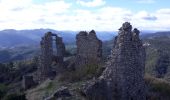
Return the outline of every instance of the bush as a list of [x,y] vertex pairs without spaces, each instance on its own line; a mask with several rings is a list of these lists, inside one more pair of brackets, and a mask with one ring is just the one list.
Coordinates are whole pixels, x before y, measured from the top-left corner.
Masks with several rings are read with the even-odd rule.
[[7,87],[3,84],[0,84],[0,100],[3,98],[7,91]]
[[85,66],[82,66],[74,71],[67,71],[60,76],[60,81],[68,81],[72,82],[84,80],[90,79],[94,77],[98,77],[100,73],[101,75],[102,71],[102,67],[97,64],[89,64]]
[[6,96],[5,96],[4,100],[27,100],[25,94],[19,94],[13,93],[15,94],[10,94]]
[[162,79],[158,79],[150,76],[146,76],[145,78],[146,82],[149,87],[149,91],[160,93],[162,95],[164,95],[170,97],[169,93],[170,95],[170,83]]
[[51,82],[47,85],[46,89],[49,90],[53,88],[53,83]]
[[153,83],[152,86],[152,90],[157,92],[161,92],[159,93],[169,96],[170,92],[170,84],[163,81],[161,82]]

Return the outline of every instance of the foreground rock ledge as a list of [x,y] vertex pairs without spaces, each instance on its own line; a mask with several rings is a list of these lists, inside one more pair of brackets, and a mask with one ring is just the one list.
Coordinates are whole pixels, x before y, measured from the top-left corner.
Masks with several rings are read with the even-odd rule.
[[114,44],[111,54],[111,57],[106,66],[107,66],[106,70],[103,73],[97,80],[90,83],[86,86],[85,87],[84,92],[87,98],[87,99],[92,100],[146,100],[145,86],[144,79],[145,58],[145,50],[139,37],[139,30],[135,28],[132,32],[132,27],[129,22],[125,22],[119,30],[118,34],[119,35],[115,37]]

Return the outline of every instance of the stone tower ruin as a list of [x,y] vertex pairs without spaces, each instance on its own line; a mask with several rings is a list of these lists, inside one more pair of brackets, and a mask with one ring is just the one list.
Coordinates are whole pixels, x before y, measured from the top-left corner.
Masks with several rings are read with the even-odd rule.
[[80,33],[76,35],[76,41],[77,49],[76,62],[76,66],[80,66],[79,67],[83,65],[89,64],[91,63],[96,64],[100,62],[102,58],[102,41],[98,39],[94,30],[93,30],[88,33],[85,31],[78,32]]
[[[40,61],[38,69],[38,73],[39,81],[42,81],[46,79],[54,76],[54,72],[55,72],[52,68],[52,64],[54,60],[56,62],[60,64],[58,65],[62,65],[65,51],[65,46],[62,40],[62,38],[57,36],[57,34],[53,34],[52,32],[47,32],[43,38],[42,36],[42,39],[40,43],[41,49],[40,59],[39,59]],[[53,49],[55,49],[58,51],[54,53]],[[53,45],[55,45],[56,48],[53,47]],[[55,44],[53,44],[53,40],[54,42]]]
[[109,61],[107,63],[106,68],[102,75],[99,78],[99,79],[92,83],[85,89],[85,93],[90,100],[144,100],[146,99],[145,88],[144,76],[145,62],[145,50],[142,44],[142,42],[139,38],[139,32],[140,31],[135,28],[132,32],[132,27],[129,22],[125,22],[119,30],[118,34],[119,35],[115,37],[114,44]]

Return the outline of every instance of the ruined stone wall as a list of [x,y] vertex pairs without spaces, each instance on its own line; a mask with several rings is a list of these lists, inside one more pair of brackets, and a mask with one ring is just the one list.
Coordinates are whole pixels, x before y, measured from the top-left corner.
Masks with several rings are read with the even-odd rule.
[[88,39],[89,37],[89,43],[90,41],[89,45],[90,44],[88,48],[89,48],[89,55],[87,56],[95,58],[96,60],[100,61],[102,57],[102,41],[98,39],[94,30],[93,29],[90,33],[89,31]]
[[53,33],[50,32],[46,33],[44,37],[42,37],[42,39],[40,43],[41,49],[40,60],[38,61],[40,61],[39,65],[40,63],[38,70],[39,81],[42,81],[49,77],[52,72],[51,66],[52,62],[53,51],[52,44],[52,40],[53,42],[52,38],[52,34]]
[[84,31],[78,32],[80,33],[76,35],[77,52],[77,63],[79,63],[78,66],[81,65],[87,64],[91,62],[96,63],[100,61],[101,61],[102,55],[102,44],[101,40],[98,39],[94,30],[92,30],[92,31],[88,33]]
[[63,71],[66,67],[64,63],[64,59],[65,53],[66,52],[65,49],[65,44],[63,42],[62,37],[60,37],[55,34],[56,35],[53,34],[54,37],[55,35],[55,38],[54,42],[55,40],[56,50],[57,50],[55,54],[53,54],[53,62],[54,60],[55,64],[53,67],[54,71],[55,69],[56,74],[60,73],[64,72]]
[[[43,38],[42,36],[42,39],[40,43],[41,47],[41,52],[39,60],[38,74],[38,79],[39,77],[38,81],[42,81],[48,78],[50,78],[54,77],[55,73],[55,72],[59,72],[61,68],[62,66],[63,68],[63,63],[65,62],[63,62],[65,51],[65,46],[62,40],[62,38],[57,36],[57,35],[50,32],[47,32]],[[55,42],[56,48],[57,51],[54,55],[53,48],[54,50],[53,45],[53,41]],[[53,69],[53,67],[52,63],[55,62],[58,64],[56,66],[55,64],[55,69]],[[55,37],[54,40],[53,39],[53,37]]]
[[65,52],[66,52],[65,49],[65,44],[63,42],[62,38],[57,36],[56,37],[56,46],[57,52],[56,56],[58,57],[60,61],[58,62],[62,63],[64,58]]
[[[90,86],[86,90],[87,97],[95,99],[100,99],[101,97],[105,100],[144,100],[146,99],[145,88],[144,78],[145,58],[145,50],[140,39],[139,38],[139,31],[135,28],[132,33],[132,27],[129,22],[125,22],[119,30],[118,35],[115,39],[113,48],[111,53],[111,57],[107,63],[107,67],[100,78]],[[101,89],[100,86],[101,80],[102,82],[101,87],[105,83],[105,88],[104,88],[107,93],[107,95],[104,94],[104,95],[99,92],[97,92]],[[93,87],[97,84],[99,90],[95,91],[96,89]],[[105,79],[104,83],[103,82]]]
[[145,92],[144,78],[145,58],[145,50],[140,39],[139,38],[139,32],[136,28],[132,33],[132,27],[129,22],[125,22],[120,29],[118,33],[118,36],[116,37],[114,47],[112,51],[112,57],[110,61],[110,64],[103,74],[102,78],[103,77],[105,77],[107,79],[112,79],[107,82],[110,82],[110,88],[112,88],[112,96],[116,97],[116,99],[123,100],[144,100],[146,99]]

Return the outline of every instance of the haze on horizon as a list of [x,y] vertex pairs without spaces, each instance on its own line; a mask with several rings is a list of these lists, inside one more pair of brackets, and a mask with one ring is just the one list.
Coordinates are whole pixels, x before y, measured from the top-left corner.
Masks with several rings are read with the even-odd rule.
[[1,9],[0,10],[0,30],[9,29],[15,29],[19,30],[26,29],[32,29],[47,28],[59,30],[70,30],[74,31],[85,30],[89,30],[94,29],[98,31],[117,31],[123,22],[128,21],[134,26],[142,30],[154,30],[156,31],[161,30],[166,31],[170,30],[170,0],[113,0],[0,0],[0,5]]

